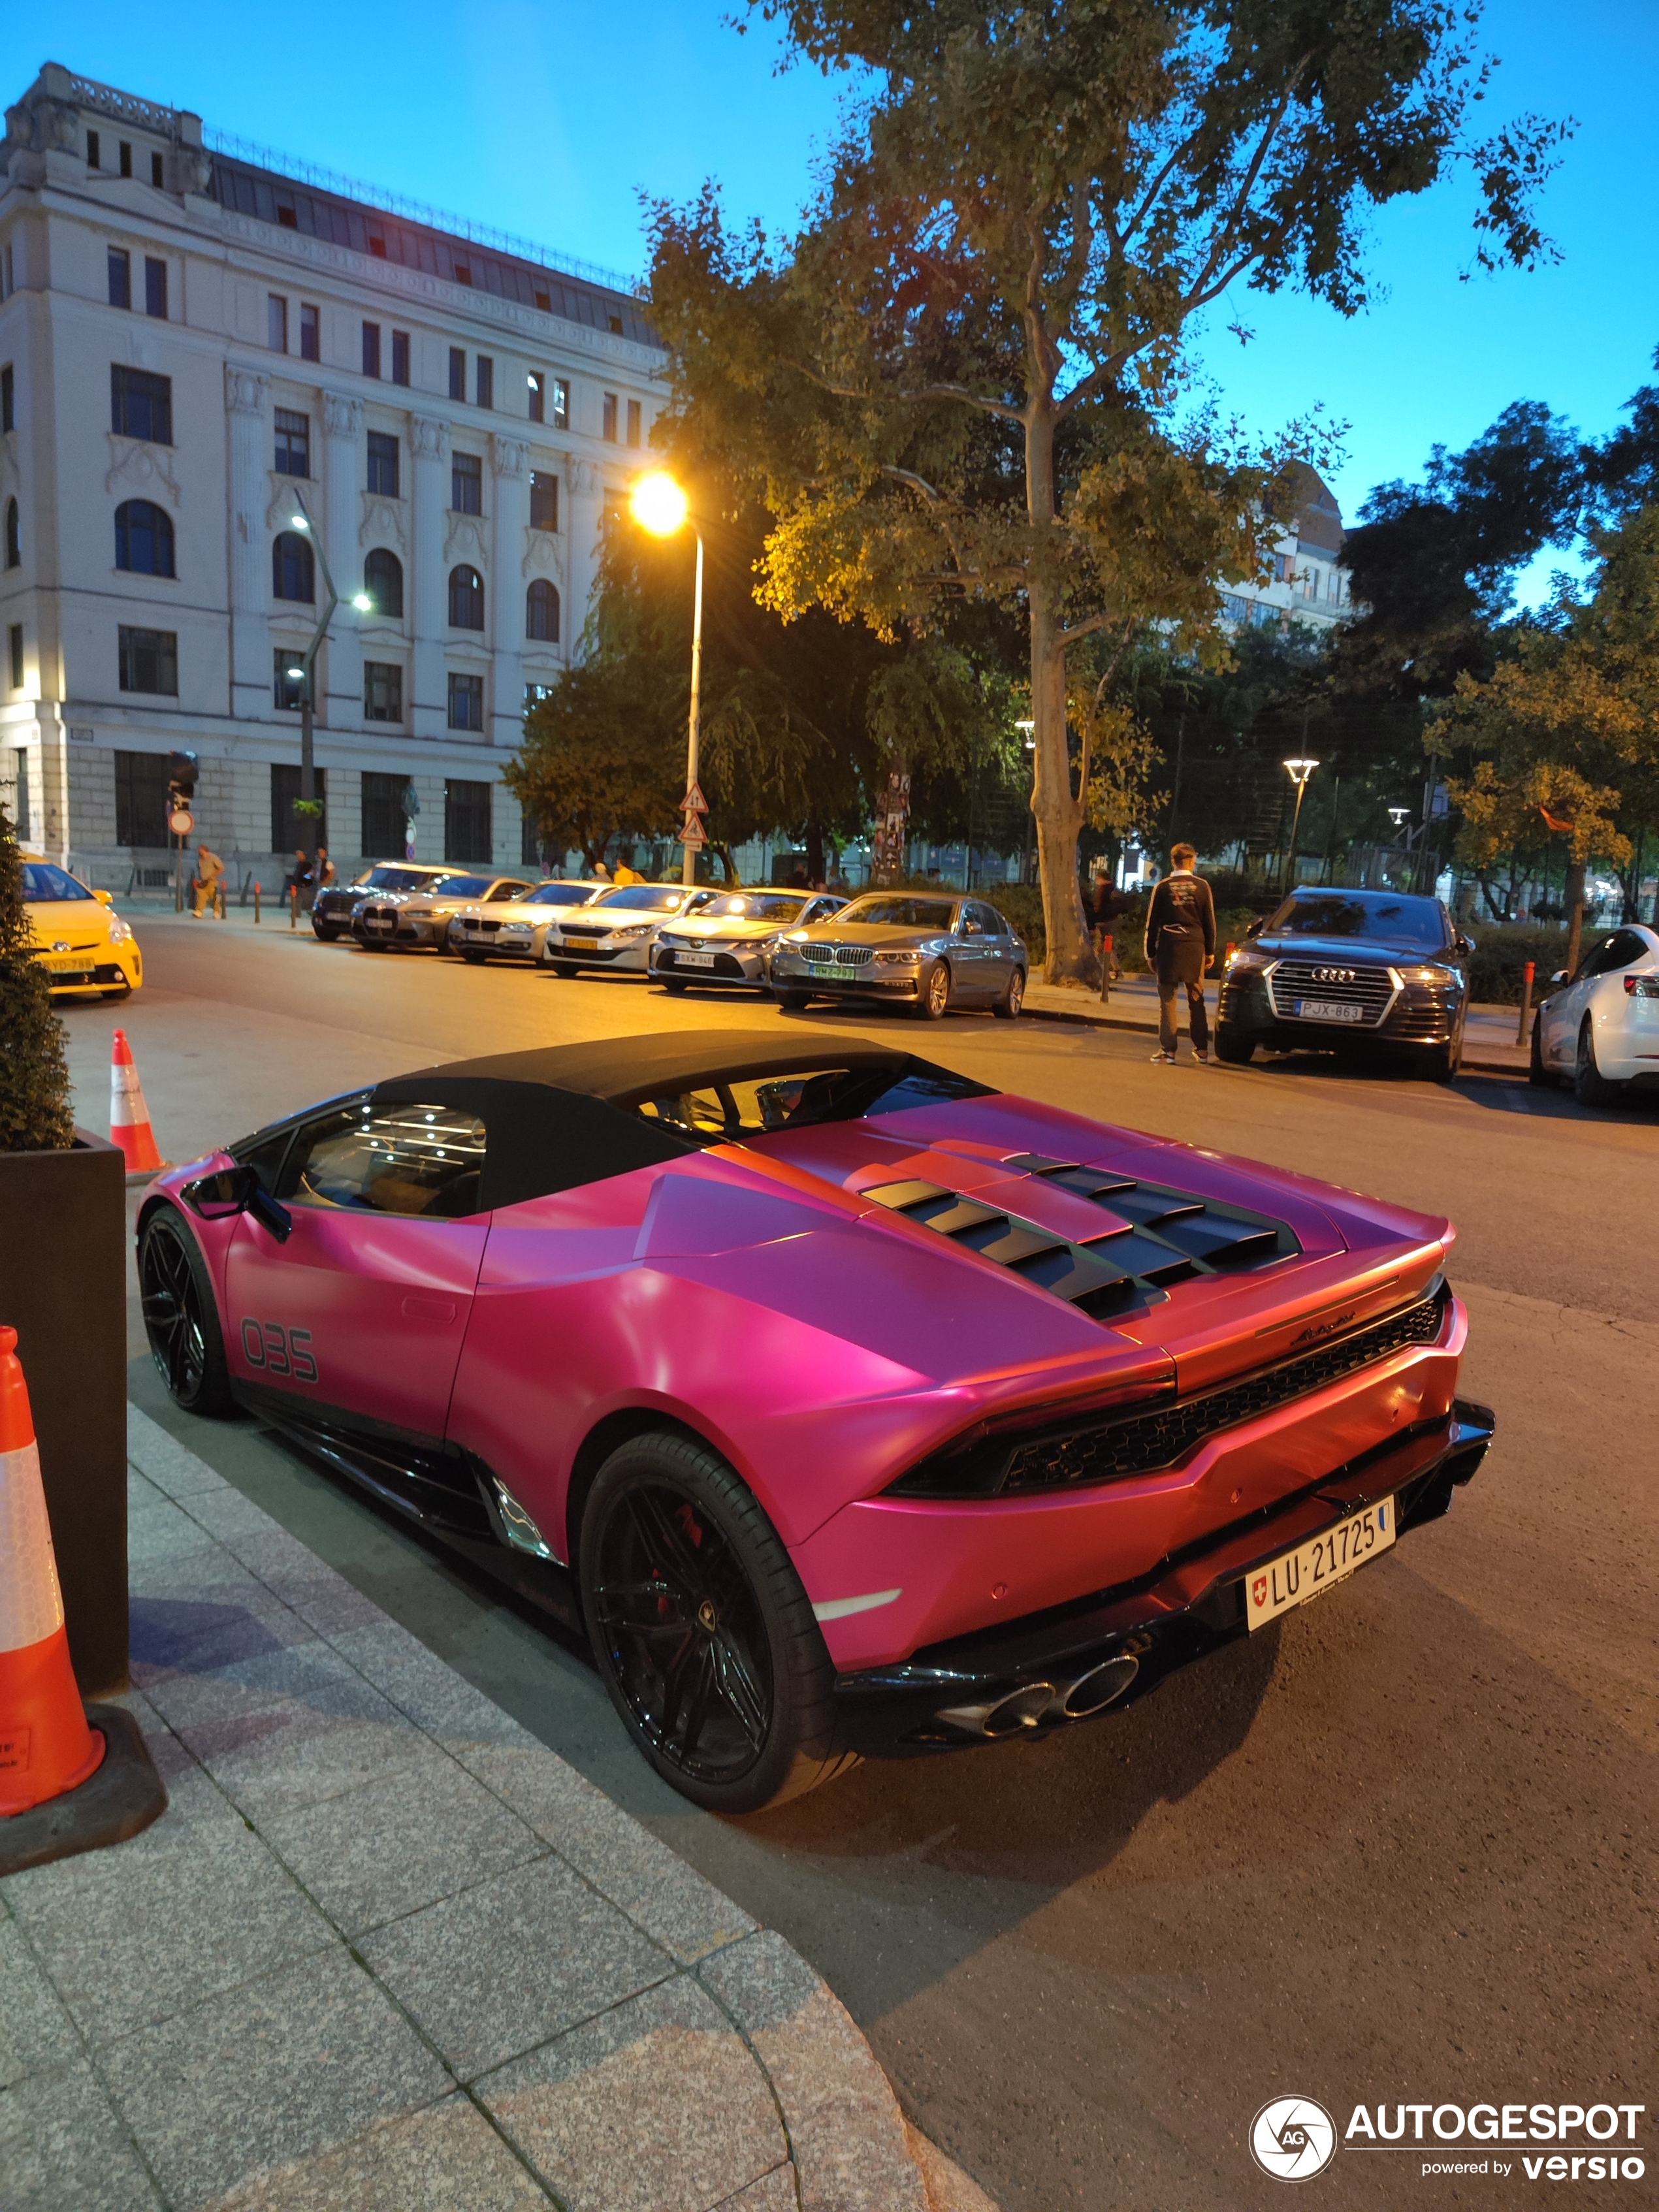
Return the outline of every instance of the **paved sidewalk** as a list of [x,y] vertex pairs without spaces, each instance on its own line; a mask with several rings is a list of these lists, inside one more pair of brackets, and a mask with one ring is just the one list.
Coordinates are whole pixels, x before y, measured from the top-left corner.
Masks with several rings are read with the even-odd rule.
[[171,1795],[168,1812],[133,1842],[0,1881],[0,2208],[11,2212],[995,2212],[970,2181],[906,2128],[888,2081],[842,2006],[801,1960],[137,1408],[128,1408],[135,1692],[129,1696]]

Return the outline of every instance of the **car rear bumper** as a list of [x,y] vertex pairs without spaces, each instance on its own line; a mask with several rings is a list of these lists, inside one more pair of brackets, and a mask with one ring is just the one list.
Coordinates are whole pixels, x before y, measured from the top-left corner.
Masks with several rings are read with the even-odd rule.
[[1394,1498],[1397,1534],[1445,1513],[1454,1489],[1472,1479],[1495,1428],[1489,1408],[1455,1399],[1449,1413],[1365,1452],[1261,1515],[1167,1557],[1152,1573],[1047,1611],[924,1648],[902,1662],[842,1673],[835,1686],[840,1730],[847,1748],[874,1754],[918,1755],[999,1736],[1041,1735],[1136,1701],[1176,1670],[1247,1634],[1244,1588],[1253,1571],[1380,1501]]

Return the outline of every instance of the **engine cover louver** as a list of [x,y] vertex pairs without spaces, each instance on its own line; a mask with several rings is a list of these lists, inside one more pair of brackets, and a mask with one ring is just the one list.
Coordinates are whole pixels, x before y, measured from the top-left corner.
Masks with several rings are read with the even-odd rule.
[[1182,1191],[1035,1154],[1024,1154],[1003,1163],[1097,1203],[1116,1218],[1097,1236],[1073,1239],[928,1181],[913,1179],[866,1188],[860,1195],[951,1238],[1103,1322],[1166,1295],[1168,1285],[1197,1275],[1243,1270],[1300,1253],[1300,1245],[1287,1224]]

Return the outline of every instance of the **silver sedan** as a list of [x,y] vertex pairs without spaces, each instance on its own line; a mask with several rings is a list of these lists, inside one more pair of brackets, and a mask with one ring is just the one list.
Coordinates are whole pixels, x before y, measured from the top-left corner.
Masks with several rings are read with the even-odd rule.
[[906,892],[866,893],[831,919],[785,933],[772,954],[770,969],[772,994],[786,1009],[800,1010],[814,998],[898,1002],[922,1018],[937,1019],[953,1006],[987,1006],[1000,1018],[1013,1018],[1021,1010],[1030,961],[1024,940],[994,907],[982,899]]
[[716,895],[706,887],[688,889],[683,885],[642,883],[610,888],[568,919],[562,917],[550,923],[545,934],[541,962],[557,974],[572,975],[585,968],[644,974],[647,970],[659,929],[665,921],[701,907]]
[[449,949],[476,965],[494,957],[533,963],[540,960],[548,927],[566,909],[589,905],[606,888],[601,882],[550,880],[528,890],[520,897],[495,905],[474,904],[461,907],[447,927]]
[[690,984],[767,987],[770,957],[784,931],[827,918],[847,904],[844,898],[826,893],[762,889],[718,893],[696,911],[665,924],[659,933],[653,963],[653,975],[671,994],[683,992]]

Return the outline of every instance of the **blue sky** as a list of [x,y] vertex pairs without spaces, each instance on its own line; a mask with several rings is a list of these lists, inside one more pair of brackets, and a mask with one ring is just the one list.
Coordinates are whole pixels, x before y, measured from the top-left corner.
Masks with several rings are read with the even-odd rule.
[[[291,0],[276,15],[248,16],[197,0],[175,0],[158,15],[115,0],[70,0],[33,26],[13,13],[14,97],[46,53],[73,70],[202,112],[206,123],[627,271],[642,266],[639,192],[686,198],[709,175],[721,182],[729,212],[787,230],[836,121],[837,90],[806,70],[776,76],[771,34],[730,29],[720,0],[639,0],[614,9],[564,0],[475,0],[465,9],[416,0],[386,11]],[[1419,472],[1431,444],[1466,445],[1513,398],[1543,399],[1589,434],[1606,431],[1650,368],[1659,325],[1659,7],[1643,0],[1489,0],[1485,40],[1504,62],[1485,112],[1495,123],[1526,108],[1577,117],[1580,129],[1543,204],[1564,261],[1539,273],[1458,281],[1470,262],[1472,193],[1461,179],[1385,213],[1375,228],[1376,304],[1352,322],[1292,295],[1239,301],[1238,318],[1257,335],[1243,349],[1215,315],[1203,352],[1225,404],[1264,434],[1320,403],[1351,426],[1334,486],[1349,520],[1376,482]]]

